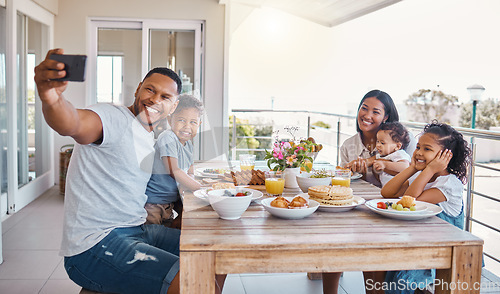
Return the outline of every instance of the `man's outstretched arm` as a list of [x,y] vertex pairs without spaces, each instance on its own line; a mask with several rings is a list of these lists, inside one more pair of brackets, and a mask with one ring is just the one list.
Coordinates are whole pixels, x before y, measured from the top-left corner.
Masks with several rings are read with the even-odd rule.
[[56,81],[52,79],[61,78],[65,76],[64,63],[49,59],[50,54],[64,54],[63,49],[53,49],[48,52],[45,60],[40,63],[35,69],[35,81],[37,85],[37,89],[42,103],[42,111],[45,119],[49,126],[61,135],[66,136],[71,136],[77,142],[81,144],[89,144],[100,140],[103,136],[102,123],[99,116],[95,112],[88,110],[77,109],[68,101],[62,95],[67,86],[68,81]]

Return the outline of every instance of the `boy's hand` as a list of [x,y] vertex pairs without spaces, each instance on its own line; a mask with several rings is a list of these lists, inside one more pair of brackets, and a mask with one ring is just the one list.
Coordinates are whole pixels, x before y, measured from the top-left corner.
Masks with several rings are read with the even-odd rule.
[[377,172],[381,172],[385,169],[385,165],[384,161],[380,160],[376,160],[373,164],[373,170]]
[[453,156],[452,152],[450,150],[446,149],[444,150],[439,151],[435,158],[426,166],[426,168],[430,169],[434,174],[442,171],[446,170],[450,161]]

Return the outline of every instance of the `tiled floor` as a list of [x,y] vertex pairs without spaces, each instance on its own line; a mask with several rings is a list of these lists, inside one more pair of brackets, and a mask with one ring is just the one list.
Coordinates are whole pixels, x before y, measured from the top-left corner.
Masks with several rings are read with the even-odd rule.
[[[63,259],[58,254],[61,239],[62,225],[63,199],[57,186],[48,191],[36,200],[20,211],[4,220],[2,224],[3,233],[3,253],[4,263],[0,265],[0,293],[11,294],[29,294],[33,293],[48,294],[78,294],[81,288],[72,282],[65,273],[63,266]],[[276,293],[299,294],[322,294],[322,281],[312,281],[308,279],[305,273],[295,273],[293,274],[241,274],[229,275],[224,288],[223,294],[272,294]],[[364,293],[362,276],[361,272],[346,272],[341,280],[341,293],[358,294]],[[496,288],[485,289],[480,293],[500,293],[500,283],[497,277],[487,273],[483,273],[483,283],[490,281]]]

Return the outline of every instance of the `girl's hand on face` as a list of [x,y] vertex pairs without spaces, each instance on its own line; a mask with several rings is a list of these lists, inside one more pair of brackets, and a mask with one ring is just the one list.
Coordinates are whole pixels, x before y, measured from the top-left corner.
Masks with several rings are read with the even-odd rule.
[[409,167],[412,167],[410,168],[416,169],[416,152],[414,152],[411,158],[411,159]]
[[450,150],[447,149],[439,151],[435,158],[425,167],[428,168],[435,173],[441,172],[446,170],[450,161],[453,156],[452,152]]

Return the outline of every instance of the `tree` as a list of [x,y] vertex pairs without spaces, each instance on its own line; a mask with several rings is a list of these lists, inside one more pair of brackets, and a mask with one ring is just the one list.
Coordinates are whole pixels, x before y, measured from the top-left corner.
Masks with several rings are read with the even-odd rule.
[[[242,136],[249,137],[255,137],[255,127],[249,124],[248,120],[236,118],[236,134],[238,137]],[[237,138],[236,142],[236,146],[250,149],[254,149],[258,148],[260,144],[255,138]],[[229,133],[230,145],[232,141],[233,116],[229,116]]]
[[[494,126],[500,126],[500,102],[490,98],[486,100],[479,102],[476,109],[476,128],[488,130]],[[464,103],[461,105],[460,126],[470,128],[472,119],[472,103]]]
[[322,128],[330,129],[331,127],[331,125],[322,121],[318,121],[312,124],[312,129],[316,128],[314,127],[316,126]]
[[[255,136],[260,137],[271,137],[273,128],[272,125],[256,125],[252,123],[245,119],[236,118],[236,133],[237,137],[250,137],[248,138],[237,138],[236,147],[246,149],[269,148],[273,145],[271,145],[272,138],[267,139],[263,138],[256,139]],[[229,140],[230,148],[232,147],[233,125],[233,116],[229,116]],[[247,153],[254,153],[257,160],[262,160],[266,154],[263,152],[244,152]]]
[[410,111],[409,120],[428,123],[434,119],[436,119],[440,122],[450,123],[455,110],[458,110],[458,97],[453,95],[447,94],[441,91],[426,89],[421,89],[411,95],[404,101]]

